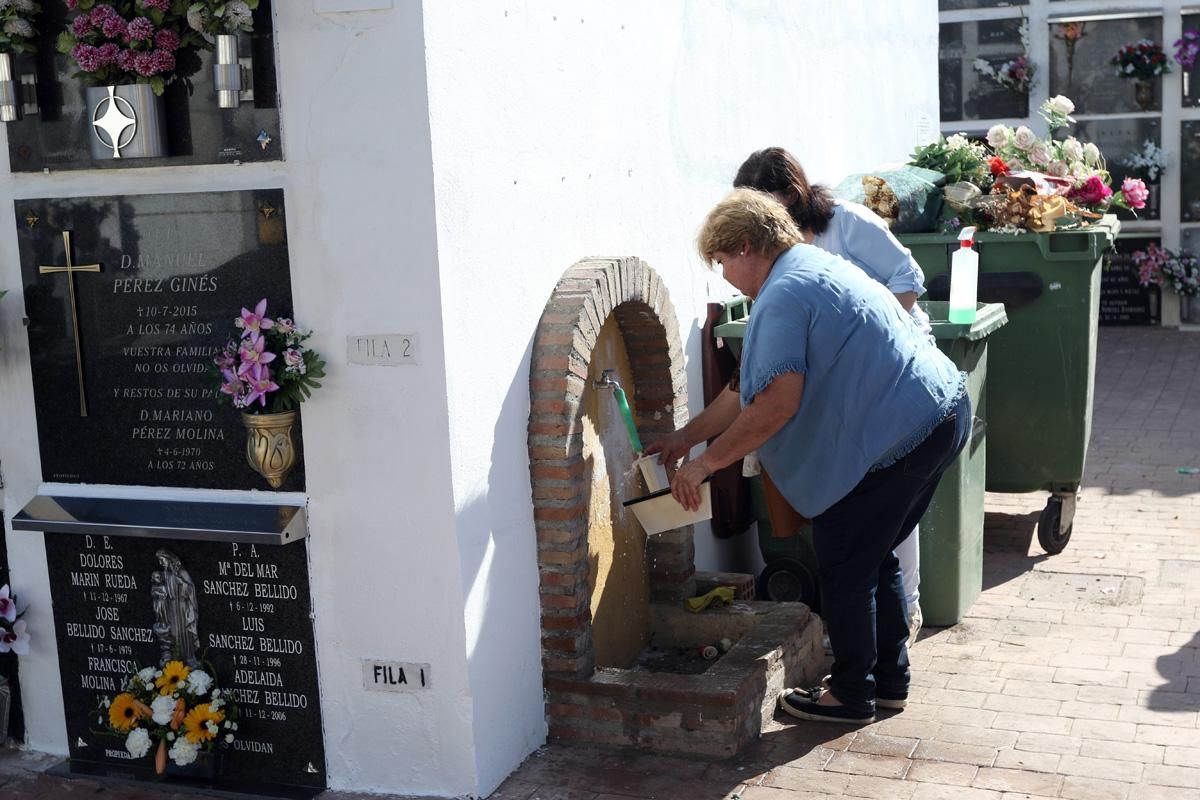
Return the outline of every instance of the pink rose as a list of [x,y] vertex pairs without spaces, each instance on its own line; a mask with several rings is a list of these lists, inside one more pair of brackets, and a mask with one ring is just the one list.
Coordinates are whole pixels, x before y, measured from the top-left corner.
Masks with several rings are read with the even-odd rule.
[[1147,188],[1141,179],[1133,178],[1125,178],[1122,184],[1121,191],[1126,201],[1132,209],[1139,210],[1145,208],[1149,193]]
[[1069,194],[1069,199],[1088,206],[1094,206],[1102,204],[1112,195],[1112,191],[1099,176],[1093,175],[1082,184],[1074,187]]

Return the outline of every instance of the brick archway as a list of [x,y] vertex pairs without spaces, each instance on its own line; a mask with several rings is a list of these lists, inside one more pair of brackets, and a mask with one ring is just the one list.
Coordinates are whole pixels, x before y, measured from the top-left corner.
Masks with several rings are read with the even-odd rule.
[[[660,276],[639,258],[585,259],[576,263],[561,276],[544,310],[534,339],[530,381],[531,406],[528,441],[539,564],[543,673],[587,678],[594,670],[588,577],[588,522],[581,404],[586,386],[588,367],[601,327],[610,316],[614,316],[629,353],[634,382],[633,404],[638,428],[648,438],[671,431],[688,420],[682,346],[674,308]],[[694,587],[694,550],[689,528],[653,536],[646,546],[651,600],[667,600],[687,596]]]

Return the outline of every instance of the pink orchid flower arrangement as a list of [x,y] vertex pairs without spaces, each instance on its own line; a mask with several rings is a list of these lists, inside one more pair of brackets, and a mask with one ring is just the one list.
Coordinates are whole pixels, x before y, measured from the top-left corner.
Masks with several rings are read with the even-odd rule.
[[235,407],[247,413],[274,413],[292,410],[311,395],[312,390],[321,386],[319,379],[325,376],[325,363],[316,352],[304,345],[313,332],[299,327],[289,318],[267,316],[268,302],[264,297],[252,310],[244,307],[233,323],[240,335],[228,341],[214,361],[220,393],[229,397]]
[[76,75],[92,86],[149,84],[159,96],[176,77],[186,80],[200,68],[200,60],[196,51],[212,47],[204,36],[188,24],[187,13],[188,4],[175,0],[65,0],[68,9],[76,12],[57,40],[57,51],[71,57],[78,67]]
[[18,655],[25,655],[29,653],[30,636],[26,622],[20,618],[24,610],[18,610],[16,599],[7,583],[0,588],[0,653],[12,652]]

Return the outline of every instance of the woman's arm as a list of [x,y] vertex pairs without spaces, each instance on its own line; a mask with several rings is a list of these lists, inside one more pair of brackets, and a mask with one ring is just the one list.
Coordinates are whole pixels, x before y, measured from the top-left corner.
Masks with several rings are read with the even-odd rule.
[[918,298],[925,290],[923,272],[911,254],[890,231],[883,220],[868,210],[856,213],[854,209],[846,209],[843,213],[851,214],[852,224],[848,226],[845,244],[848,253],[861,262],[885,284],[906,311],[910,311]]
[[736,417],[721,436],[698,458],[685,464],[677,473],[672,483],[672,494],[680,504],[690,511],[698,508],[700,502],[699,487],[703,480],[717,470],[734,462],[762,445],[783,427],[798,411],[804,392],[805,374],[790,371],[775,378]]

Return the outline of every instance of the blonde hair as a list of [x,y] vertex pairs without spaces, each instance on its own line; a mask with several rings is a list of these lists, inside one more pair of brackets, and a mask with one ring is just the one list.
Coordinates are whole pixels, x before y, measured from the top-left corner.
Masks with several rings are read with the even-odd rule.
[[748,242],[752,251],[766,255],[788,248],[803,241],[801,233],[785,207],[770,195],[753,189],[739,188],[730,193],[708,213],[697,240],[698,252],[707,265],[712,263],[715,252],[733,253],[740,250],[744,242]]

